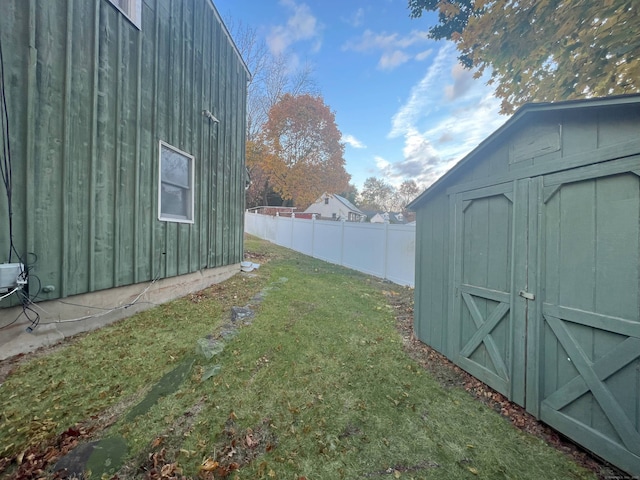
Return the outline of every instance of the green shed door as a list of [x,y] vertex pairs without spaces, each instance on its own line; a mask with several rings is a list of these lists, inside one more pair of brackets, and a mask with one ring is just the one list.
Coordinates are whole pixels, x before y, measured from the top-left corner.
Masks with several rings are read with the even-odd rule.
[[639,158],[635,157],[543,177],[540,243],[542,247],[541,284],[543,291],[540,333],[540,418],[544,421],[601,456],[634,474],[640,475],[640,183]]
[[455,320],[450,323],[450,350],[456,363],[481,380],[519,404],[524,403],[525,360],[526,301],[514,293],[525,289],[527,257],[515,252],[527,252],[526,239],[527,235],[526,216],[528,184],[526,180],[452,195],[452,236],[455,240],[455,259],[453,263],[453,294],[451,309]]

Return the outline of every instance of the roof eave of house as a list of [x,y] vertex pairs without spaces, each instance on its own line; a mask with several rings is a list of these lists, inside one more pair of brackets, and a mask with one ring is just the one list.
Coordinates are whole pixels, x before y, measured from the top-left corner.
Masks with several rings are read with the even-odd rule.
[[519,124],[524,117],[547,112],[562,110],[566,111],[587,108],[594,108],[636,104],[640,104],[640,94],[629,94],[587,99],[560,101],[562,102],[529,103],[522,106],[500,127],[484,140],[421,194],[406,206],[408,210],[414,211],[435,194],[453,176],[464,166],[493,146],[500,138]]
[[247,64],[240,51],[232,36],[215,5],[213,0],[209,0],[209,4],[212,8],[216,16],[223,28],[223,30],[230,42],[238,56],[248,77],[248,81],[252,79],[252,75]]
[[364,213],[359,209],[352,204],[348,200],[341,196],[336,194],[333,194],[333,196],[352,212],[357,214],[364,215]]

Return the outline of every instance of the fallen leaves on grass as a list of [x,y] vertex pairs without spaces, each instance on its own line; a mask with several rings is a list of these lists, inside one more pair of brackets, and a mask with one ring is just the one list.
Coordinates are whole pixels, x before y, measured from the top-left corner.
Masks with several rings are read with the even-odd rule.
[[[614,468],[602,462],[536,419],[523,408],[510,401],[505,397],[454,364],[443,355],[419,340],[414,333],[413,316],[413,307],[414,303],[413,290],[408,288],[404,288],[399,291],[399,295],[393,295],[384,289],[382,293],[387,297],[395,313],[396,327],[403,339],[404,349],[410,357],[426,370],[443,386],[450,388],[464,388],[468,393],[500,414],[518,428],[526,432],[541,438],[570,457],[577,463],[597,474],[601,478],[610,478],[610,472],[615,472]],[[474,468],[469,467],[470,473],[477,474]]]
[[270,419],[265,419],[260,423],[252,428],[242,429],[238,428],[236,415],[232,412],[229,416],[224,429],[213,449],[214,454],[206,459],[200,467],[199,477],[206,480],[225,478],[234,471],[248,464],[263,454],[271,451],[277,446],[277,439],[272,430]]
[[[167,450],[163,447],[162,449],[149,455],[147,465],[143,468],[145,471],[145,479],[150,480],[160,479],[165,480],[186,480],[187,477],[182,475],[182,470],[176,462],[170,462],[167,458]],[[118,478],[117,476],[113,478]]]
[[400,478],[402,473],[412,473],[429,469],[441,467],[438,463],[431,461],[424,461],[417,464],[408,466],[404,465],[396,465],[389,467],[385,469],[370,473],[365,475],[365,477],[370,477],[388,475],[392,475],[396,478]]
[[4,473],[14,462],[18,467],[8,478],[15,480],[23,480],[42,477],[46,474],[46,470],[54,464],[78,445],[82,439],[88,438],[92,432],[93,428],[79,424],[76,424],[59,435],[50,443],[31,447],[12,458],[3,458],[0,462],[0,474]]

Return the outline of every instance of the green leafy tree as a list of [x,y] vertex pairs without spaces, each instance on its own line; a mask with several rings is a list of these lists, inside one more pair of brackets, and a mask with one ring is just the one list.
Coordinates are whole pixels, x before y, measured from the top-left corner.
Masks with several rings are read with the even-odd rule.
[[351,202],[353,205],[357,205],[358,195],[358,191],[356,186],[350,183],[349,184],[347,188],[347,189],[339,193],[339,195]]
[[477,78],[489,69],[491,73],[490,84],[496,84],[496,95],[502,99],[502,113],[511,113],[519,106],[528,102],[543,102],[638,92],[640,88],[640,4],[635,0],[518,0],[408,0],[411,17],[420,17],[424,11],[438,12],[438,23],[429,30],[430,36],[435,39],[449,39],[455,42],[460,53],[459,58],[464,67],[475,69]]

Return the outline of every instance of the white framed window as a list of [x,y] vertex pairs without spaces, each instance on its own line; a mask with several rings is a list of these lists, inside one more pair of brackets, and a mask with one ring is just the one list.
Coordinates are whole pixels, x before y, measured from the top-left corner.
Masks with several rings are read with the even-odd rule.
[[141,24],[142,0],[108,0],[117,8],[139,29],[141,29]]
[[195,170],[194,166],[195,160],[194,156],[180,150],[160,140],[159,171],[159,212],[158,219],[164,221],[186,223],[194,223],[195,181],[194,174]]

